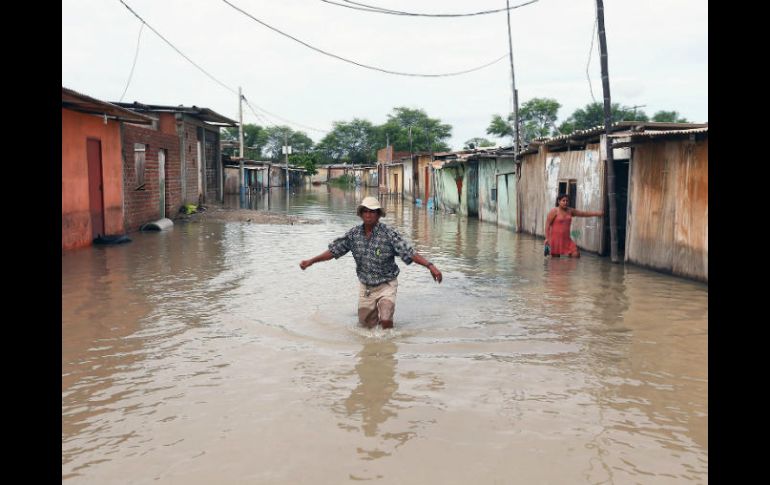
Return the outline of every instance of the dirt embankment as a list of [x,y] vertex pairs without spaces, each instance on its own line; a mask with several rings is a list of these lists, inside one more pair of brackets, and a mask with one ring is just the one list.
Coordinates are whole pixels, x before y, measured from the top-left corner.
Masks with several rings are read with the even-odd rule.
[[180,214],[175,220],[190,222],[211,221],[234,222],[244,222],[258,224],[316,224],[322,222],[318,220],[302,218],[302,217],[275,212],[263,211],[244,209],[232,209],[214,205],[207,205],[202,211],[191,214]]

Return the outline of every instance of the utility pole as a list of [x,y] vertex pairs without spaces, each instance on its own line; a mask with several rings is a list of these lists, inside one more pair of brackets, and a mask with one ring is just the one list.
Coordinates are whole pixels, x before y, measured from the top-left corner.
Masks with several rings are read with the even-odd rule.
[[238,91],[239,103],[238,101],[239,109],[239,146],[240,162],[239,179],[241,202],[243,203],[245,193],[244,160],[244,143],[243,124],[242,95],[241,87],[239,85]]
[[519,131],[518,108],[518,100],[517,91],[515,87],[515,82],[513,58],[512,47],[512,39],[510,19],[510,9],[509,0],[506,0],[507,12],[508,35],[509,39],[509,55],[511,74],[513,103],[512,111],[514,124],[513,128],[514,140],[514,161],[519,154]]
[[286,186],[287,194],[288,196],[289,188],[289,172],[288,157],[289,153],[288,138],[288,132],[284,132],[284,142],[285,140],[284,149],[286,169]]
[[410,148],[410,157],[411,157],[413,152],[412,145],[412,125],[410,124],[408,129]]
[[608,70],[608,58],[605,31],[603,0],[597,0],[597,18],[601,57],[602,82],[604,101],[604,114],[606,161],[610,235],[610,250],[611,262],[619,263],[617,232],[617,199],[615,191],[615,174],[612,142],[610,137],[612,121],[610,89]]

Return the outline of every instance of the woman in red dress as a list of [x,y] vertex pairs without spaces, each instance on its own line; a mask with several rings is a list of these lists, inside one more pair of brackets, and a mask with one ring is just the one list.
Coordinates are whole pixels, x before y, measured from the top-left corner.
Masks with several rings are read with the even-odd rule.
[[580,257],[580,253],[575,243],[570,237],[571,221],[573,217],[599,217],[603,216],[603,212],[581,211],[568,207],[569,201],[569,196],[565,194],[560,194],[557,198],[556,203],[556,207],[550,211],[547,217],[545,232],[546,234],[545,244],[550,246],[550,253],[552,257],[558,257],[563,254],[573,257]]

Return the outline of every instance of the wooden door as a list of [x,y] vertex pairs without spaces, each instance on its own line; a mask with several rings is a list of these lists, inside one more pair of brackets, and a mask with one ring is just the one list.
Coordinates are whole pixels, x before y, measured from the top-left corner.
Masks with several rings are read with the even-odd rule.
[[96,238],[105,234],[103,184],[102,169],[101,140],[89,138],[87,141],[87,158],[88,170],[89,192],[89,199],[92,233],[92,238]]

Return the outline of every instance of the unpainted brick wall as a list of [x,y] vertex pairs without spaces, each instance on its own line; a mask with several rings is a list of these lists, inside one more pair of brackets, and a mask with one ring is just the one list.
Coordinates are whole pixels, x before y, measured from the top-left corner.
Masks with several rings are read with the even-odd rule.
[[[138,230],[143,224],[157,220],[160,216],[160,203],[158,154],[160,149],[166,149],[165,174],[166,191],[165,198],[166,217],[174,218],[183,204],[181,190],[181,162],[178,136],[147,128],[124,124],[122,134],[123,158],[125,231],[130,232]],[[134,148],[135,142],[148,146],[145,155],[145,186],[137,191],[137,175],[135,167]]]

